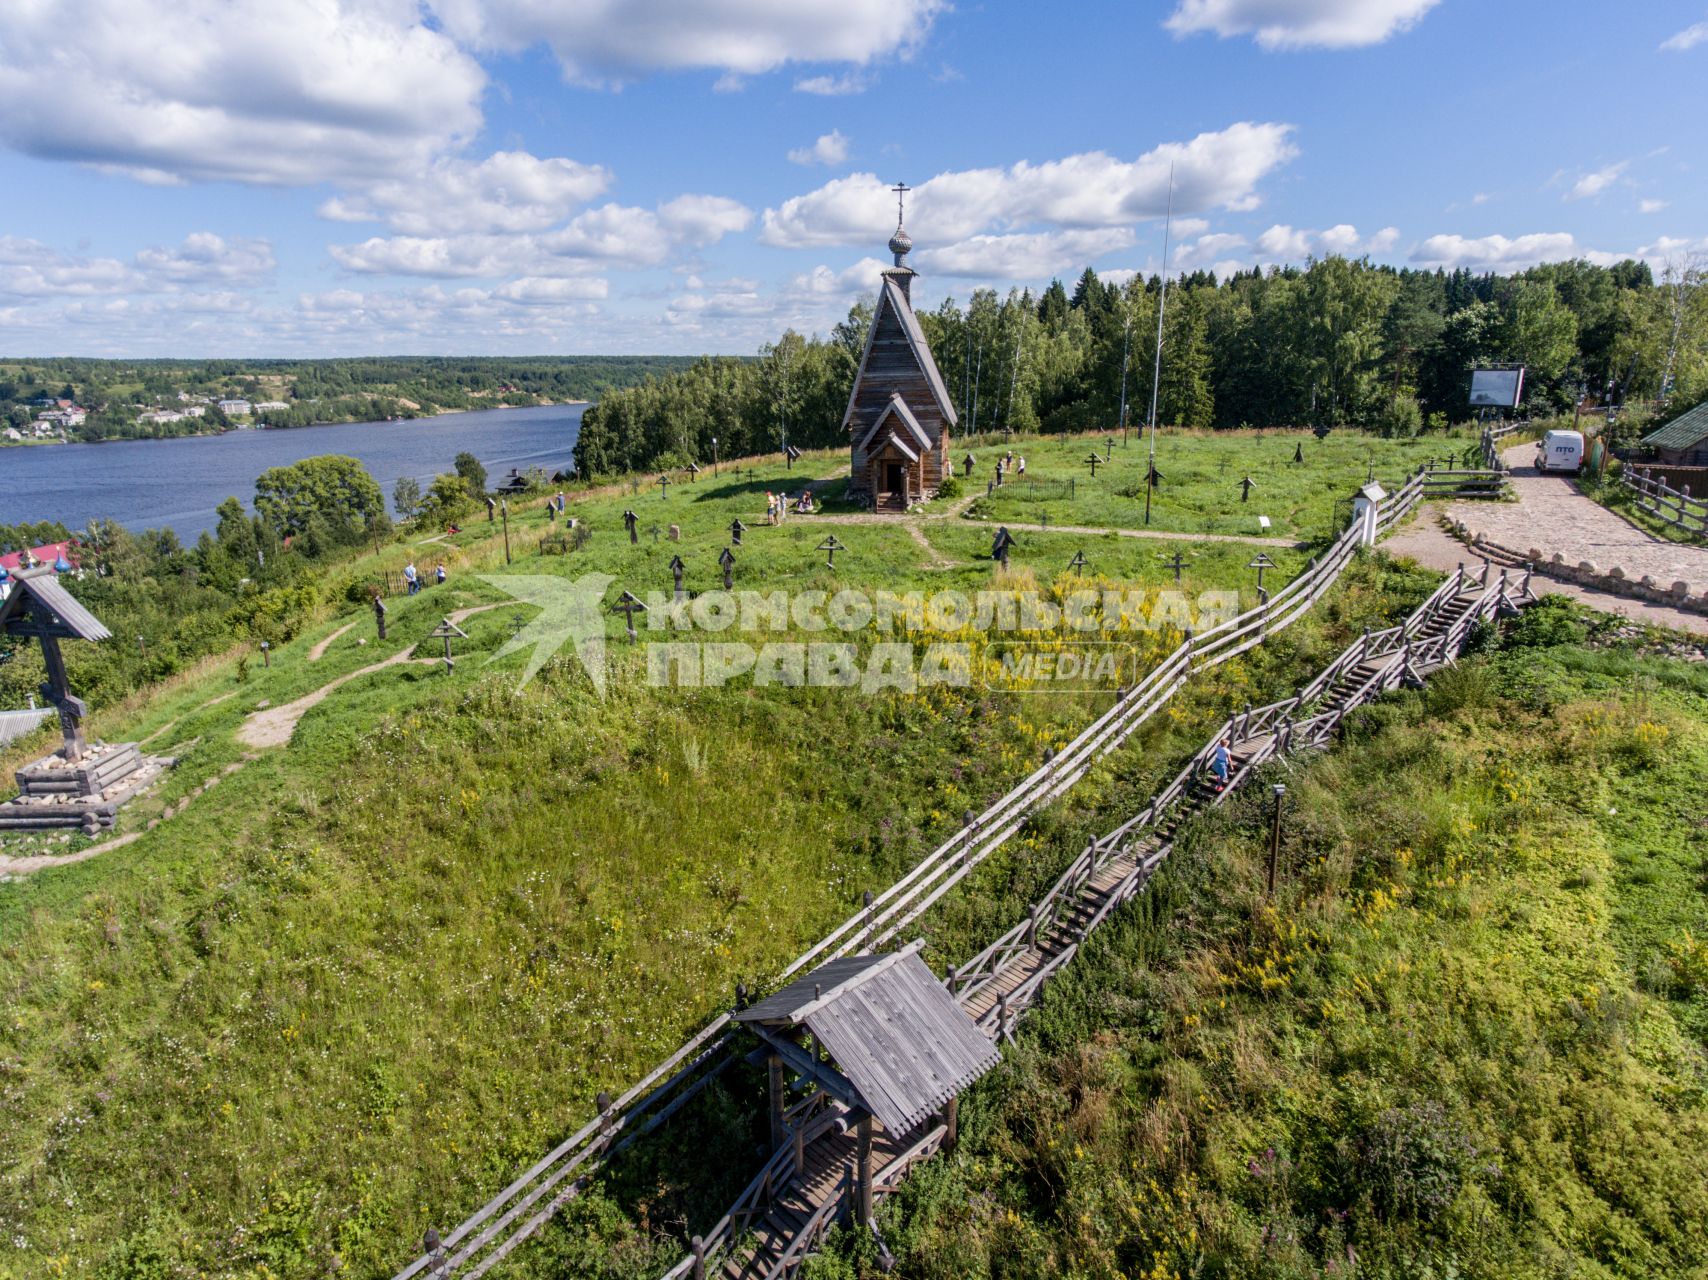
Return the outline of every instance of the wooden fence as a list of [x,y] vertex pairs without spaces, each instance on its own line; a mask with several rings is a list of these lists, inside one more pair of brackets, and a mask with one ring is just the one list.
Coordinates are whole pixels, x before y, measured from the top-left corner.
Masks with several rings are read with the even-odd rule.
[[[979,814],[968,814],[963,826],[880,894],[868,895],[860,908],[777,975],[781,985],[808,966],[886,946],[1018,833],[1030,818],[1067,793],[1097,762],[1114,751],[1173,698],[1194,676],[1253,648],[1297,620],[1331,589],[1360,546],[1360,521],[1355,519],[1319,559],[1262,603],[1200,635],[1188,635],[1174,651],[1061,750],[1049,754],[1036,770]],[[477,1280],[541,1227],[611,1159],[676,1114],[735,1061],[736,1028],[729,1013],[721,1013],[638,1083],[614,1099],[602,1094],[596,1115],[393,1277],[398,1280],[424,1275],[434,1280]],[[1378,538],[1407,517],[1436,488],[1425,466],[1382,503],[1377,520]]]
[[[1531,598],[1529,575],[1496,574],[1486,561],[1477,573],[1455,572],[1399,626],[1362,635],[1293,697],[1228,717],[1148,807],[1090,843],[1012,929],[966,962],[950,968],[943,981],[984,1032],[999,1043],[1013,1037],[1023,1016],[1036,1006],[1048,981],[1074,958],[1086,938],[1123,903],[1139,893],[1172,851],[1174,821],[1204,801],[1192,791],[1222,740],[1238,743],[1238,766],[1225,791],[1207,802],[1218,804],[1272,759],[1309,747],[1325,747],[1347,715],[1393,686],[1455,661],[1474,625],[1502,610],[1512,611]],[[752,1181],[734,1211],[715,1224],[665,1276],[665,1280],[700,1280],[741,1242],[745,1225],[758,1220],[769,1192],[784,1169],[804,1166],[799,1133]],[[789,1278],[832,1226],[853,1208],[853,1179],[850,1173],[767,1265],[752,1272],[769,1280]],[[892,1192],[913,1167],[942,1148],[948,1131],[938,1124],[882,1169],[873,1186],[878,1199]],[[1086,916],[1086,888],[1120,859],[1128,859],[1126,874],[1102,892],[1096,909]],[[991,1002],[980,998],[1011,965],[1026,976]],[[841,1116],[844,1130],[854,1119],[846,1104],[830,1100],[824,1117]],[[1052,947],[1040,949],[1039,940],[1054,934]],[[1039,963],[1027,973],[1029,952]]]
[[1688,484],[1676,490],[1663,478],[1651,475],[1649,469],[1628,464],[1621,468],[1620,478],[1622,485],[1632,492],[1637,506],[1677,528],[1708,540],[1708,501],[1692,497]]

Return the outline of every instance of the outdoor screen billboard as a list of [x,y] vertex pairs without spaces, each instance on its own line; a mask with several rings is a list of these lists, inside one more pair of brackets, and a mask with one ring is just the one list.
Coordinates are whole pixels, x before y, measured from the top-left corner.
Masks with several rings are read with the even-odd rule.
[[1474,370],[1472,374],[1469,403],[1473,406],[1482,407],[1516,408],[1521,400],[1524,371],[1523,367],[1509,369]]

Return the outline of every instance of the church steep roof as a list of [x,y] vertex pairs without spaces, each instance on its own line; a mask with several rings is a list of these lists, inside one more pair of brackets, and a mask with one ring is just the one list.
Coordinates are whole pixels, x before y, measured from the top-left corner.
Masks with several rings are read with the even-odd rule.
[[952,427],[958,424],[958,416],[915,313],[891,270],[883,273],[883,284],[844,416],[843,429],[850,429],[859,393],[866,375],[874,341],[887,309],[894,313],[907,339],[914,358],[924,375],[933,398],[946,424]]

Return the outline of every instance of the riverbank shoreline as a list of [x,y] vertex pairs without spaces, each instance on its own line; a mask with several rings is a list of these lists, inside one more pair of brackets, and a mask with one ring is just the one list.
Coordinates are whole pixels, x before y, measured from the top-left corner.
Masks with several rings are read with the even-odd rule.
[[515,404],[505,403],[467,408],[440,408],[431,413],[415,413],[382,419],[343,419],[284,426],[257,424],[230,427],[220,430],[188,431],[172,435],[148,435],[107,437],[91,440],[58,438],[52,439],[29,439],[18,441],[0,441],[0,448],[75,444],[90,445],[147,442],[216,437],[250,431],[263,432],[304,430],[328,426],[373,425],[402,421],[423,420],[468,413],[518,409],[588,406],[594,402],[588,400],[571,399],[567,400],[543,400],[530,404]]

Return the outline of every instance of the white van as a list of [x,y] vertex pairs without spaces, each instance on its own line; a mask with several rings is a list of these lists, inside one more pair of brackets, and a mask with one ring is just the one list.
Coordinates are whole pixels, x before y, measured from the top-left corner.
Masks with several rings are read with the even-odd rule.
[[1539,471],[1576,473],[1581,470],[1585,457],[1585,442],[1582,432],[1567,430],[1553,430],[1546,432],[1539,444],[1535,465]]

